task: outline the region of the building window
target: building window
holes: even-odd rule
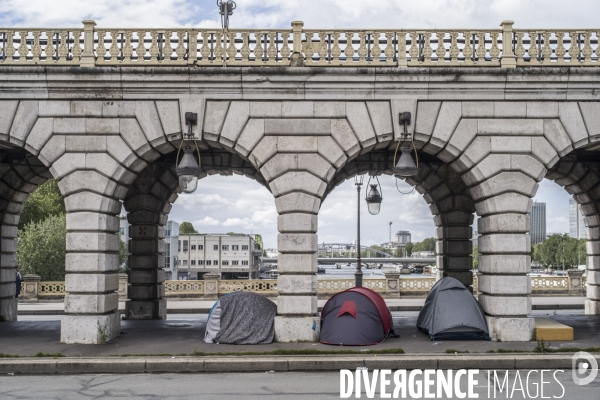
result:
[[[239,263],[239,261],[234,260],[233,262],[232,260],[232,265],[238,265]]]
[[[203,250],[203,245],[198,245],[198,250]]]
[[[239,250],[239,245],[232,245],[232,250]]]
[[[196,260],[191,260],[191,265],[196,265]]]
[[[203,265],[204,264],[204,260],[198,260],[198,265]]]
[[[119,232],[120,232],[121,235],[124,235],[125,231],[124,233],[124,228],[120,228]]]
[[[178,240],[178,252],[181,252],[181,240]]]
[[[229,245],[222,245],[222,250],[226,251],[229,250]]]
[[[206,265],[211,265],[211,260],[206,260]]]
[[[191,245],[191,250],[196,250],[196,245]]]
[[[219,265],[219,261],[217,260],[213,260],[213,265],[218,266]]]
[[[242,265],[248,265],[248,261],[242,261]]]
[[[219,246],[218,245],[214,245],[213,248],[213,250],[218,251],[219,250]]]
[[[188,261],[187,260],[183,260],[183,266],[187,266],[188,265]]]
[[[242,245],[242,250],[248,250],[248,245]]]
[[[229,261],[222,261],[222,263],[220,263],[224,266],[228,266],[229,265]]]
[[[188,240],[183,240],[183,252],[187,252],[188,250]]]

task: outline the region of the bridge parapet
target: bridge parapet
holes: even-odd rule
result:
[[[208,29],[180,28],[161,29],[155,28],[96,28],[95,21],[85,20],[82,28],[0,28],[0,65],[65,65],[86,67],[103,66],[266,66],[292,66],[331,67],[337,66],[368,67],[439,67],[476,66],[511,68],[518,66],[598,66],[600,29],[513,29],[513,21],[503,21],[500,29],[419,29],[413,30],[391,29],[304,29],[301,21],[292,21],[292,29]]]

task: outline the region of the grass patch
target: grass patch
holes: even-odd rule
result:
[[[501,353],[499,354],[506,353],[528,353],[532,352],[528,350],[512,349],[505,349],[499,348],[501,349],[493,350],[489,350],[485,352],[488,353]]]
[[[19,356],[15,354],[12,354],[0,353],[0,358],[19,358]]]
[[[549,353],[573,353],[582,351],[590,353],[596,352],[600,352],[600,347],[593,347],[583,348],[575,347],[553,348],[549,348],[548,346],[547,351]]]
[[[47,353],[39,352],[32,357],[48,357],[52,358],[61,357],[65,357],[65,355],[61,353]]]
[[[244,356],[267,355],[334,355],[357,354],[405,354],[404,350],[400,348],[394,348],[392,349],[387,349],[363,351],[351,350],[328,350],[306,349],[278,349],[273,351],[257,352],[229,352],[211,353],[196,351],[192,351],[191,356]]]
[[[460,350],[449,348],[451,349],[446,349],[445,353],[469,353],[469,351],[467,350]]]

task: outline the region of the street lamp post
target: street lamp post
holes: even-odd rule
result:
[[[363,175],[355,175],[355,183],[357,190],[357,236],[356,247],[357,251],[356,262],[355,283],[355,287],[362,287],[362,279],[363,275],[361,267],[361,256],[360,233],[360,193],[363,182]],[[367,204],[368,210],[370,214],[375,215],[379,213],[382,200],[382,197],[380,193],[381,187],[377,178],[375,177],[377,184],[370,184],[372,176],[370,177],[367,185],[371,188],[365,199]]]
[[[362,282],[363,274],[361,268],[360,242],[360,195],[361,187],[363,183],[363,175],[356,175],[355,178],[355,183],[357,191],[357,240],[356,245],[357,253],[356,260],[355,283],[355,287],[362,287]]]

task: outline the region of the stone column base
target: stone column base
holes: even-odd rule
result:
[[[588,315],[600,315],[600,301],[589,299],[588,298],[585,302],[585,314]]]
[[[320,321],[319,317],[298,317],[276,316],[274,325],[275,331],[275,342],[297,342],[301,341],[312,342],[316,342],[319,340],[320,326]]]
[[[61,322],[61,343],[70,344],[100,344],[105,343],[117,337],[120,333],[120,312],[114,312],[106,315],[63,315]]]
[[[132,320],[149,320],[160,319],[165,320],[167,317],[167,299],[146,300],[129,300],[126,302],[125,319]]]
[[[493,341],[512,342],[523,342],[533,340],[535,325],[535,321],[533,318],[523,317],[522,318],[498,317],[486,316],[487,323],[490,336]]]
[[[17,321],[17,314],[18,302],[17,298],[5,298],[0,300],[0,316],[3,321]]]

